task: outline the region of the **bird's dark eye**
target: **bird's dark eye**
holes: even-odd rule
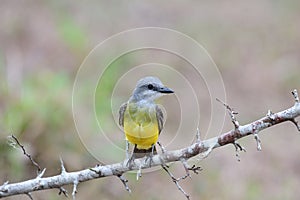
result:
[[[151,90],[155,87],[151,84],[147,84],[149,85],[147,86],[149,90]]]

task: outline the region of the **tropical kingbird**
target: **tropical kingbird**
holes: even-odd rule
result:
[[[126,103],[122,104],[119,111],[119,123],[124,129],[126,140],[127,146],[129,142],[134,145],[133,153],[130,159],[140,158],[146,155],[152,157],[154,152],[156,153],[155,145],[158,139],[158,137],[163,127],[164,122],[164,118],[162,110],[159,105],[154,101],[165,94],[174,93],[174,91],[166,87],[162,83],[157,77],[153,77],[149,76],[143,78],[138,81],[132,95]]]

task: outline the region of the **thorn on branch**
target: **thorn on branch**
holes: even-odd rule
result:
[[[9,181],[8,181],[4,182],[5,183],[1,186],[5,186],[9,184]]]
[[[61,195],[62,194],[66,197],[68,197],[68,193],[67,190],[62,187],[61,188],[60,186],[58,195]]]
[[[130,194],[131,192],[131,191],[128,185],[128,180],[123,177],[122,175],[118,175],[119,180],[120,179],[124,186],[127,192],[128,191]]]
[[[7,193],[8,191],[8,189],[4,186],[7,186],[9,183],[9,181],[5,181],[7,182],[4,182],[4,184],[0,186],[1,190],[0,188],[0,192]]]
[[[246,152],[246,149],[238,143],[235,141],[234,140],[233,144],[236,150],[236,156],[238,161],[240,161],[240,157],[239,152],[243,152],[242,151]]]
[[[44,168],[37,176],[36,178],[42,178],[42,177],[44,174],[46,170],[46,168]]]
[[[64,161],[63,163],[62,157],[60,157],[61,169],[61,174],[63,174],[67,173],[67,172],[64,166]]]
[[[213,146],[210,146],[205,152],[201,153],[201,157],[202,155],[201,159],[206,159],[204,158],[208,157],[208,155],[212,152],[213,148]]]
[[[296,103],[299,103],[300,102],[297,90],[295,88],[292,92],[293,95]]]
[[[33,198],[31,194],[32,193],[26,193],[27,196],[32,200],[33,200]]]
[[[293,117],[290,121],[295,125],[298,131],[300,131],[300,127],[298,123],[298,121],[296,121]]]
[[[270,120],[274,121],[275,120],[275,116],[273,112],[270,110],[268,110],[266,117],[268,117]]]
[[[104,166],[106,164],[102,163],[99,163],[95,165],[95,167]]]
[[[226,110],[227,109],[230,116],[231,120],[234,125],[235,129],[237,130],[239,127],[240,126],[238,121],[237,120],[235,116],[236,115],[239,113],[233,110],[235,109],[232,108],[227,104],[221,101],[220,99],[216,98],[216,100],[225,106]]]
[[[77,199],[76,198],[77,188],[78,184],[78,180],[75,180],[73,183],[73,187],[72,196],[73,200]]]
[[[261,145],[261,141],[258,135],[258,133],[256,130],[254,133],[254,137],[256,141],[257,145],[257,150],[260,151],[262,150]]]
[[[41,171],[41,167],[38,164],[38,163],[34,161],[31,155],[26,152],[25,148],[18,140],[14,135],[11,135],[10,138],[9,144],[14,147],[15,147],[15,145],[19,146],[22,149],[23,153],[37,169],[37,173],[38,175]]]
[[[200,132],[199,128],[197,126],[196,139],[196,143],[201,143]]]

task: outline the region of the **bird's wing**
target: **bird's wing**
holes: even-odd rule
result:
[[[159,134],[163,128],[164,122],[164,118],[163,113],[160,107],[157,105],[156,108],[156,115],[158,122]]]
[[[124,115],[127,105],[127,103],[123,103],[120,108],[119,111],[119,125],[123,127],[124,127]]]

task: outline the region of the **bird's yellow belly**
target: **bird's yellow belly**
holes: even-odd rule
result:
[[[126,122],[125,120],[124,127],[124,131],[127,139],[130,143],[135,144],[136,144],[138,149],[148,149],[154,144],[157,142],[159,133],[158,128],[158,124],[156,123],[151,122],[144,126],[142,125],[140,125],[132,121],[130,122]]]

